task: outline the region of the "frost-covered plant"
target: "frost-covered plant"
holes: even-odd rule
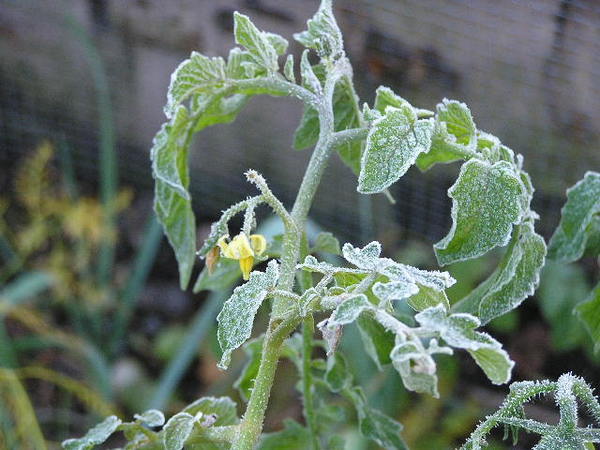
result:
[[[587,444],[600,443],[600,428],[584,427],[579,427],[578,400],[596,425],[600,425],[600,405],[591,388],[583,379],[569,374],[564,374],[555,382],[546,380],[538,382],[524,381],[511,384],[509,393],[504,402],[495,413],[487,417],[475,430],[462,448],[466,450],[479,450],[485,443],[485,437],[494,427],[503,426],[505,431],[504,438],[512,435],[513,445],[517,443],[519,430],[540,435],[541,439],[533,449],[539,450],[578,449],[585,450],[591,448]],[[524,405],[539,396],[550,394],[554,396],[560,415],[558,423],[554,425],[527,418]]]
[[[218,340],[223,351],[219,367],[227,370],[232,353],[245,344],[248,362],[236,385],[247,405],[240,420],[230,399],[200,399],[203,409],[191,407],[172,417],[159,432],[140,426],[145,419],[123,425],[115,418],[101,426],[101,433],[64,443],[66,448],[87,448],[119,428],[125,431],[129,448],[166,448],[172,450],[202,442],[212,443],[210,448],[343,448],[340,436],[331,436],[332,423],[343,421],[326,402],[331,395],[343,396],[356,410],[360,432],[383,448],[404,448],[400,423],[369,406],[361,387],[356,385],[337,346],[345,326],[357,324],[367,353],[379,368],[392,364],[406,389],[438,397],[435,356],[465,349],[495,385],[509,382],[513,363],[497,340],[479,328],[516,307],[535,290],[547,250],[544,241],[534,230],[535,213],[529,208],[533,189],[520,157],[489,133],[478,130],[466,104],[445,99],[433,111],[417,108],[385,86],[377,88],[373,105],[360,104],[353,85],[351,65],[344,51],[342,35],[334,18],[330,0],[324,0],[305,31],[294,36],[304,47],[297,72],[293,55],[285,55],[288,43],[283,37],[257,29],[247,16],[234,14],[234,31],[237,44],[226,59],[193,53],[172,75],[165,112],[168,119],[156,136],[151,154],[155,186],[155,209],[178,259],[181,288],[187,287],[197,255],[207,259],[195,290],[243,275],[247,281],[235,289],[218,316]],[[383,193],[415,164],[423,171],[438,163],[463,162],[458,179],[448,192],[452,202],[452,226],[447,236],[433,246],[440,266],[481,256],[498,247],[507,247],[497,269],[478,288],[452,306],[444,292],[456,281],[446,272],[420,270],[382,256],[381,244],[373,241],[361,248],[346,242],[341,248],[332,234],[321,234],[315,243],[307,242],[306,220],[328,160],[335,152],[358,177],[358,192],[365,194]],[[304,103],[304,114],[293,138],[296,149],[315,147],[291,210],[279,200],[259,173],[249,169],[245,178],[257,188],[257,194],[227,208],[200,249],[196,249],[196,230],[189,189],[190,178],[187,156],[192,136],[209,125],[231,122],[251,96],[262,94],[293,97]],[[298,368],[305,424],[287,421],[285,430],[260,436],[278,361],[282,356],[291,360]],[[281,219],[285,232],[280,242],[268,242],[256,232],[255,208],[266,205]],[[267,300],[271,318],[264,334],[250,342],[255,314]],[[316,259],[316,252],[340,253],[344,262],[338,265]],[[238,214],[244,215],[242,229],[230,231],[228,222]],[[404,301],[414,310],[413,316],[399,314],[395,306]],[[268,260],[264,271],[252,270],[254,264]],[[310,52],[315,52],[319,63],[310,64]],[[319,357],[318,348],[325,349],[326,360]],[[314,338],[315,327],[324,339]],[[214,405],[227,405],[226,413]],[[162,418],[151,425],[162,426]]]

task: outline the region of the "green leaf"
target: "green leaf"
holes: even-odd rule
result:
[[[287,50],[289,45],[287,40],[281,36],[277,34],[269,32],[264,32],[267,39],[271,44],[279,56],[285,54]]]
[[[337,393],[350,387],[352,382],[352,376],[349,371],[345,357],[340,352],[336,352],[328,357],[327,362],[327,368],[324,379],[328,387],[332,392]]]
[[[424,285],[418,285],[418,292],[410,297],[407,301],[410,306],[417,311],[422,311],[430,307],[436,306],[440,304],[444,306],[446,310],[450,309],[449,301],[444,290],[441,291]]]
[[[319,9],[312,18],[307,21],[307,30],[303,32],[294,34],[294,39],[306,47],[316,50],[321,58],[333,59],[337,59],[344,55],[342,34],[335,20],[332,9],[332,0],[322,0]]]
[[[104,443],[117,429],[122,421],[115,416],[110,416],[89,430],[84,437],[77,439],[69,439],[62,442],[62,447],[67,450],[85,450],[90,449],[97,445]]]
[[[166,450],[179,450],[183,449],[185,442],[192,432],[194,426],[195,420],[194,416],[184,412],[180,412],[169,419],[169,420],[165,425],[163,429],[163,444]]]
[[[180,106],[172,120],[164,125],[154,138],[153,145],[151,152],[153,175],[155,179],[155,188],[154,209],[168,239],[175,252],[179,267],[181,289],[185,289],[189,281],[195,259],[196,244],[195,229],[195,220],[191,205],[191,199],[187,190],[189,183],[189,173],[187,163],[190,127],[189,118],[185,107]]]
[[[161,411],[154,409],[150,409],[141,414],[135,414],[134,417],[136,420],[150,427],[156,427],[161,426],[165,423],[165,419],[164,415]]]
[[[319,117],[317,111],[313,108],[305,105],[303,114],[299,125],[294,134],[293,141],[293,147],[298,150],[304,149],[315,145],[318,140],[319,134]]]
[[[431,147],[429,153],[422,153],[418,158],[416,163],[420,170],[424,171],[427,170],[436,163],[447,163],[462,159],[471,154],[475,154],[477,143],[476,127],[468,107],[463,103],[452,100],[444,99],[443,102],[437,105],[437,109],[433,134],[431,140]],[[483,142],[487,145],[488,139]]]
[[[464,312],[475,315],[485,324],[494,318],[504,314],[515,308],[534,292],[539,282],[539,275],[545,261],[546,246],[543,238],[536,233],[530,223],[526,223],[516,228],[513,240],[496,271],[485,281],[473,291],[454,305],[451,309],[456,312]]]
[[[457,181],[447,192],[453,200],[452,209],[452,226],[447,236],[433,246],[440,266],[480,256],[498,246],[505,246],[509,241],[513,225],[519,222],[523,216],[522,197],[526,194],[520,178],[516,176],[510,163],[502,161],[493,164],[478,160],[468,160],[462,167]]]
[[[341,251],[338,239],[330,232],[320,232],[317,237],[314,246],[311,248],[310,253],[314,253],[321,252],[328,253],[336,255],[340,255]]]
[[[586,329],[590,335],[594,343],[594,352],[600,352],[600,284],[598,284],[587,299],[576,307],[576,312],[579,318],[583,323]]]
[[[304,450],[311,447],[312,438],[309,430],[299,424],[291,419],[284,419],[284,429],[280,431],[272,433],[267,433],[263,435],[258,445],[258,450],[279,450],[283,449],[288,450]]]
[[[379,86],[376,91],[376,95],[374,103],[374,109],[380,112],[380,113],[385,114],[387,106],[391,106],[395,108],[400,108],[407,107],[412,108],[412,105],[406,100],[396,94],[388,87],[383,86]]]
[[[209,274],[207,266],[202,270],[193,288],[193,292],[197,293],[203,290],[214,291],[221,291],[226,289],[237,283],[242,276],[238,260],[226,259],[219,259],[219,261],[211,274]]]
[[[433,128],[433,121],[429,119],[418,119],[412,107],[405,106],[401,108],[388,107],[384,116],[374,122],[367,137],[365,150],[362,157],[358,188],[360,193],[376,193],[384,190],[400,178],[414,163],[419,154],[428,151],[431,143],[431,135]]]
[[[567,190],[567,201],[561,211],[561,221],[549,243],[548,257],[564,262],[570,262],[580,259],[588,246],[588,242],[591,238],[594,243],[598,236],[594,237],[600,230],[595,221],[600,213],[600,173],[590,171],[586,173],[583,179]]]
[[[306,50],[302,53],[301,60],[300,69],[302,80],[302,85],[307,89],[311,91],[316,94],[322,94],[322,88],[321,84],[314,71],[308,59],[308,50]]]
[[[379,411],[368,406],[362,389],[355,387],[348,394],[353,403],[356,410],[359,421],[359,431],[365,437],[372,440],[378,445],[386,449],[395,450],[408,449],[401,436],[402,429],[402,425],[393,419]]]
[[[209,58],[197,52],[192,52],[190,58],[182,62],[172,74],[167,96],[167,103],[164,108],[165,115],[171,119],[176,113],[179,105],[194,94],[213,91],[224,85],[226,79],[225,72],[225,62],[221,57]]]
[[[284,74],[287,80],[291,82],[291,83],[295,83],[296,82],[295,78],[294,67],[294,61],[293,54],[292,56],[291,54],[287,56],[286,61],[284,67]]]
[[[402,300],[411,297],[419,292],[419,289],[416,284],[404,281],[391,281],[386,283],[376,282],[372,287],[372,292],[381,300],[381,304],[387,304],[391,301],[396,300]]]
[[[234,425],[240,422],[237,413],[237,406],[235,402],[228,397],[203,397],[198,399],[184,408],[185,409],[181,412],[196,416],[200,413],[204,416],[212,416],[215,420],[212,424],[212,426],[221,426]]]
[[[445,309],[441,304],[427,309],[417,314],[414,318],[425,328],[438,332],[441,338],[449,345],[456,348],[462,348],[468,350],[479,365],[494,384],[502,384],[509,381],[514,363],[509,358],[506,352],[501,348],[501,344],[486,333],[475,331],[480,325],[480,320],[470,314],[460,313],[448,315]]]
[[[364,294],[359,294],[345,300],[335,309],[328,322],[329,327],[349,324],[355,321],[363,311],[373,308],[372,305]]]
[[[434,353],[445,353],[449,354],[453,351],[446,347],[439,347],[436,340],[431,341],[428,350],[417,342],[410,340],[407,341],[405,337],[397,334],[396,341],[396,345],[390,354],[390,357],[393,365],[400,375],[406,389],[420,393],[426,393],[436,398],[440,396],[437,387],[438,381],[436,373],[436,365],[431,355]]]
[[[498,385],[507,383],[510,379],[514,362],[511,360],[506,351],[500,348],[491,348],[481,348],[477,350],[468,350],[469,354],[473,357],[475,361],[482,369],[491,382]]]
[[[257,65],[264,69],[269,73],[274,73],[278,71],[278,53],[273,43],[273,35],[262,32],[254,25],[248,17],[235,11],[234,13],[234,32],[236,43],[246,48]],[[284,40],[282,37],[277,38]],[[281,40],[280,43],[275,45],[281,45]]]
[[[229,364],[232,352],[241,345],[250,337],[255,315],[262,302],[266,298],[268,291],[274,288],[279,276],[278,263],[271,259],[265,272],[254,271],[250,275],[250,279],[244,284],[236,288],[231,296],[224,304],[223,308],[217,317],[218,324],[217,337],[223,353],[221,360],[218,366],[222,369],[226,369]]]
[[[383,366],[391,363],[390,354],[394,346],[394,334],[388,330],[370,316],[365,314],[360,316],[357,320],[358,325],[363,344],[367,353],[373,360],[379,370],[382,370]]]

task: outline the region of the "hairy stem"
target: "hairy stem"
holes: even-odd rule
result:
[[[297,195],[291,214],[291,218],[296,227],[287,229],[284,238],[283,251],[281,259],[280,276],[277,289],[291,292],[294,283],[295,269],[300,253],[307,216],[333,147],[334,122],[332,100],[335,85],[343,73],[334,68],[327,76],[322,97],[318,98],[304,88],[298,89],[293,84],[285,82],[289,93],[301,99],[306,103],[316,108],[319,114],[320,128],[319,139],[310,160]],[[279,297],[274,300],[269,325],[263,345],[259,369],[248,405],[237,437],[231,448],[235,450],[252,450],[260,435],[281,348],[283,342],[301,320],[282,319],[288,315],[292,306],[290,299],[285,297]],[[277,79],[278,86],[282,83]]]
[[[317,430],[316,417],[314,408],[313,391],[313,384],[311,367],[312,357],[314,326],[314,320],[312,316],[309,316],[304,319],[302,329],[303,342],[302,361],[302,375],[303,411],[304,417],[312,438],[312,442],[313,450],[320,450],[320,445]]]

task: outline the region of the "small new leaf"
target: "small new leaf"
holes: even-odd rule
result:
[[[414,163],[418,155],[429,150],[433,128],[433,121],[429,119],[418,119],[412,107],[404,106],[400,108],[387,107],[385,115],[374,122],[367,137],[365,150],[362,156],[358,187],[358,193],[376,193],[381,192],[399,179]]]
[[[342,35],[333,14],[331,0],[322,0],[319,9],[312,18],[307,21],[307,30],[303,32],[294,34],[294,38],[303,45],[308,48],[315,49],[321,58],[334,60],[343,56],[344,52]]]
[[[492,164],[484,161],[472,159],[466,162],[462,167],[456,183],[449,189],[448,194],[453,200],[452,209],[452,226],[447,236],[433,246],[440,266],[480,256],[498,246],[505,246],[509,241],[513,225],[522,219],[522,196],[526,195],[523,185],[510,163],[503,161]]]
[[[217,337],[223,353],[219,366],[223,370],[228,367],[232,352],[240,346],[250,337],[255,316],[260,306],[270,290],[274,288],[279,276],[278,263],[271,259],[265,272],[254,271],[250,275],[248,282],[236,288],[230,298],[224,303],[223,308],[217,317],[218,324]]]
[[[256,27],[248,17],[235,11],[234,14],[234,32],[236,43],[245,47],[250,54],[255,63],[269,73],[274,73],[278,71],[278,53],[274,43],[281,48],[283,40],[287,43],[282,37],[273,38],[274,35],[262,32]]]
[[[305,50],[302,54],[301,59],[300,70],[302,78],[302,85],[314,93],[320,95],[322,92],[322,88],[321,84],[314,71],[308,59],[308,50]]]
[[[62,442],[62,447],[67,450],[87,450],[92,448],[97,445],[104,443],[117,429],[122,421],[115,416],[110,416],[89,430],[84,437],[77,439],[69,439]]]
[[[161,426],[165,423],[165,419],[164,415],[161,411],[154,409],[150,409],[152,410],[148,410],[141,414],[135,414],[134,417],[136,420],[150,427],[156,427]]]
[[[184,412],[180,412],[169,419],[163,429],[163,444],[166,450],[179,450],[183,449],[185,442],[192,432],[195,420],[193,416]]]

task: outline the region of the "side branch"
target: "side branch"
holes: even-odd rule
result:
[[[254,170],[248,170],[245,174],[248,181],[256,186],[261,191],[263,200],[265,201],[282,220],[287,231],[296,231],[297,227],[291,216],[279,199],[275,196],[268,186],[264,177]]]

